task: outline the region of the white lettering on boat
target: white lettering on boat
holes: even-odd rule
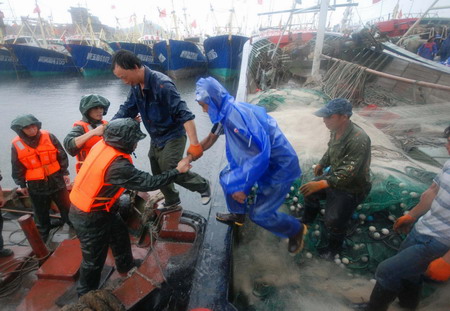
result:
[[[110,57],[92,53],[88,53],[87,56],[87,60],[91,60],[100,62],[109,63],[110,59]]]
[[[0,55],[0,61],[5,62],[14,62],[14,58],[13,60],[12,56],[2,55]]]
[[[218,55],[214,49],[210,49],[212,50],[208,51],[207,56],[210,61],[215,59],[219,56]]]
[[[56,58],[50,57],[40,56],[38,60],[38,62],[51,64],[56,65],[64,65],[67,63],[66,59],[62,58]]]
[[[181,59],[182,58],[193,60],[197,60],[198,54],[194,52],[188,51],[183,50],[180,55]]]
[[[138,54],[137,57],[142,61],[146,62],[153,63],[153,57],[150,55]]]

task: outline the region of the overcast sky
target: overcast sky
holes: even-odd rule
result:
[[[183,23],[186,19],[188,25],[195,20],[197,25],[196,32],[207,32],[214,26],[226,27],[230,16],[229,11],[233,6],[236,12],[233,21],[233,27],[239,27],[248,34],[259,26],[268,22],[268,17],[258,17],[257,13],[279,10],[291,9],[294,0],[174,0],[170,1],[132,0],[38,0],[38,4],[41,10],[42,17],[47,18],[52,15],[54,23],[67,23],[71,22],[68,10],[71,6],[78,6],[87,7],[92,15],[98,16],[102,23],[116,28],[118,19],[121,27],[129,27],[133,25],[133,20],[131,16],[135,14],[137,23],[141,23],[144,18],[167,28],[173,28],[173,20],[170,13],[175,10],[176,15]],[[373,0],[355,0],[360,5],[354,10],[353,19],[355,23],[361,21],[365,22],[391,13],[397,1],[393,0],[383,0],[373,5]],[[36,17],[34,12],[35,0],[0,0],[0,8],[3,12],[7,21],[15,17],[25,16]],[[399,6],[404,16],[409,13],[420,13],[426,10],[433,0],[399,0]],[[344,8],[329,13],[329,25],[340,24]],[[277,25],[281,22],[285,22],[288,14],[272,16],[272,25]],[[317,4],[317,0],[303,0],[301,5],[297,4],[297,8],[307,8]],[[437,11],[440,17],[450,17],[450,9]],[[450,6],[450,0],[440,0],[436,6]],[[304,21],[308,21],[313,19],[312,15],[296,15]],[[167,17],[159,18],[158,6],[160,10],[166,9]],[[345,0],[336,0],[340,4],[348,2]],[[214,10],[214,16],[210,10],[210,3]],[[334,4],[335,0],[329,1]]]

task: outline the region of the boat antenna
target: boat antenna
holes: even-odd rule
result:
[[[48,44],[46,40],[46,34],[43,27],[43,22],[40,13],[40,8],[39,8],[37,0],[35,0],[35,5],[36,5],[35,9],[35,13],[36,11],[38,15],[38,19],[41,32],[43,38],[44,48],[47,48],[48,46]]]
[[[175,12],[174,4],[173,0],[171,1],[172,5],[172,15],[174,23],[176,38],[176,40],[179,40],[180,39],[178,25],[177,18]]]

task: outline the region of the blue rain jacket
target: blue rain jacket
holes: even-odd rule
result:
[[[298,158],[293,148],[280,129],[276,121],[271,116],[267,114],[264,108],[246,103],[235,102],[233,97],[213,78],[207,78],[197,81],[197,101],[202,97],[206,97],[202,101],[209,105],[208,114],[213,123],[220,122],[223,126],[226,137],[226,153],[229,164],[221,173],[221,184],[225,186],[227,195],[238,191],[242,191],[248,194],[255,183],[271,184],[290,183],[301,175]]]

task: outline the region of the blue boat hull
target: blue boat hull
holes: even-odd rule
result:
[[[206,70],[206,58],[195,44],[191,42],[176,40],[169,40],[169,42],[164,41],[156,43],[154,46],[154,52],[155,58],[160,64],[162,69],[166,74],[175,79],[184,78],[202,73]]]
[[[0,76],[4,77],[6,76],[17,77],[27,72],[26,71],[26,70],[17,60],[10,52],[9,50],[0,48]]]
[[[205,53],[208,63],[208,72],[220,80],[224,81],[236,78],[239,74],[242,57],[242,50],[245,43],[248,39],[248,37],[233,35],[222,35],[208,38],[204,42]]]
[[[92,46],[85,45],[71,44],[66,44],[65,46],[67,50],[71,53],[73,60],[75,64],[81,73],[85,76],[91,76],[101,74],[111,73],[111,61],[112,55],[103,49]]]
[[[150,68],[154,70],[160,70],[160,64],[155,61],[152,48],[148,45],[141,43],[121,42],[112,42],[108,43],[112,50],[117,51],[121,49],[127,50],[133,52],[141,60],[143,64]]]
[[[33,46],[17,44],[6,44],[7,48],[10,49],[21,65],[33,76],[51,75],[58,74],[66,74],[70,73],[75,74],[79,72],[74,63],[71,56],[65,54],[54,50]]]

